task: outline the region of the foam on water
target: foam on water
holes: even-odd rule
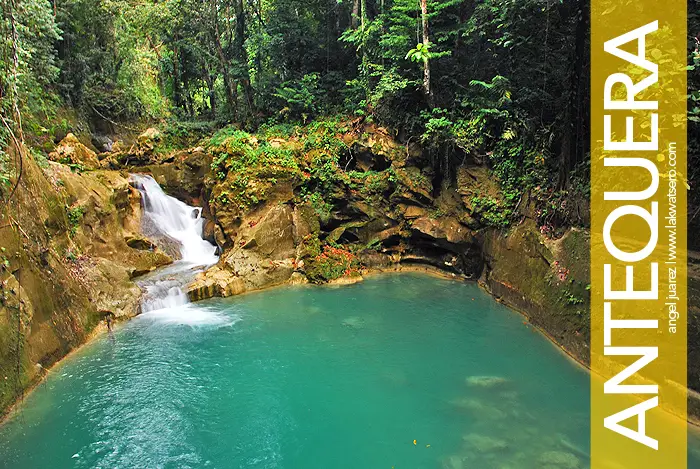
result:
[[[215,308],[206,307],[190,304],[184,304],[150,311],[145,313],[140,316],[140,320],[166,325],[181,325],[197,327],[226,327],[234,325],[242,319],[239,315],[231,314],[227,314]]]

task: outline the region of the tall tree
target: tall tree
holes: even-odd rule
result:
[[[214,28],[212,32],[213,41],[216,48],[216,53],[219,59],[220,67],[225,87],[226,98],[229,109],[233,111],[234,118],[238,116],[237,95],[236,86],[231,76],[230,65],[228,58],[224,50],[221,40],[221,32],[219,26],[219,9],[217,4],[217,0],[210,0],[211,8],[211,17]]]
[[[421,9],[422,41],[424,50],[423,59],[424,72],[423,77],[423,85],[424,91],[429,107],[434,108],[434,97],[431,85],[430,54],[430,46],[431,48],[429,33],[428,4],[427,0],[420,0]]]
[[[588,9],[586,0],[575,0],[573,17],[576,25],[574,31],[575,43],[569,82],[568,98],[564,115],[564,120],[560,153],[559,170],[557,188],[566,189],[570,181],[570,172],[574,164],[580,160],[580,154],[583,148],[581,140],[586,138],[582,131],[583,119],[583,109],[584,102],[582,84],[584,59],[584,51],[588,29],[587,22]]]

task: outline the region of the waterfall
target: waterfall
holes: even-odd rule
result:
[[[204,221],[201,216],[202,209],[190,206],[166,194],[154,179],[149,175],[132,174],[131,178],[141,195],[143,210],[143,218],[142,222],[145,233],[156,238],[168,239],[174,243],[179,251],[180,259],[170,265],[145,276],[137,282],[145,292],[141,307],[143,312],[176,307],[190,302],[183,288],[203,269],[217,262],[216,247],[202,238]]]

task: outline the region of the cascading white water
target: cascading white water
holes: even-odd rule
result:
[[[206,267],[215,264],[218,260],[216,253],[217,247],[202,238],[204,221],[201,216],[201,208],[192,207],[166,194],[154,179],[147,175],[132,174],[131,177],[141,194],[144,210],[144,223],[152,233],[177,242],[181,258],[166,268],[160,269],[142,278],[138,283],[145,291],[142,307],[143,312],[176,307],[189,302],[183,287],[193,279],[195,275]]]

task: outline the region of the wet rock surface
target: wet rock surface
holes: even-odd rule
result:
[[[0,243],[4,264],[0,269],[2,296],[0,303],[0,345],[0,369],[20,371],[14,379],[0,379],[0,409],[5,409],[28,387],[40,379],[48,368],[72,349],[85,341],[97,326],[107,318],[114,319],[130,317],[139,312],[141,289],[133,282],[133,278],[172,262],[171,258],[140,232],[142,207],[138,193],[130,184],[127,177],[115,171],[83,170],[97,167],[95,154],[70,134],[60,142],[50,159],[65,163],[51,163],[42,170],[32,158],[25,158],[23,178],[11,206],[3,206],[0,212]],[[22,312],[19,349],[16,347],[17,335],[16,317],[20,304]],[[73,171],[80,164],[83,172]]]

